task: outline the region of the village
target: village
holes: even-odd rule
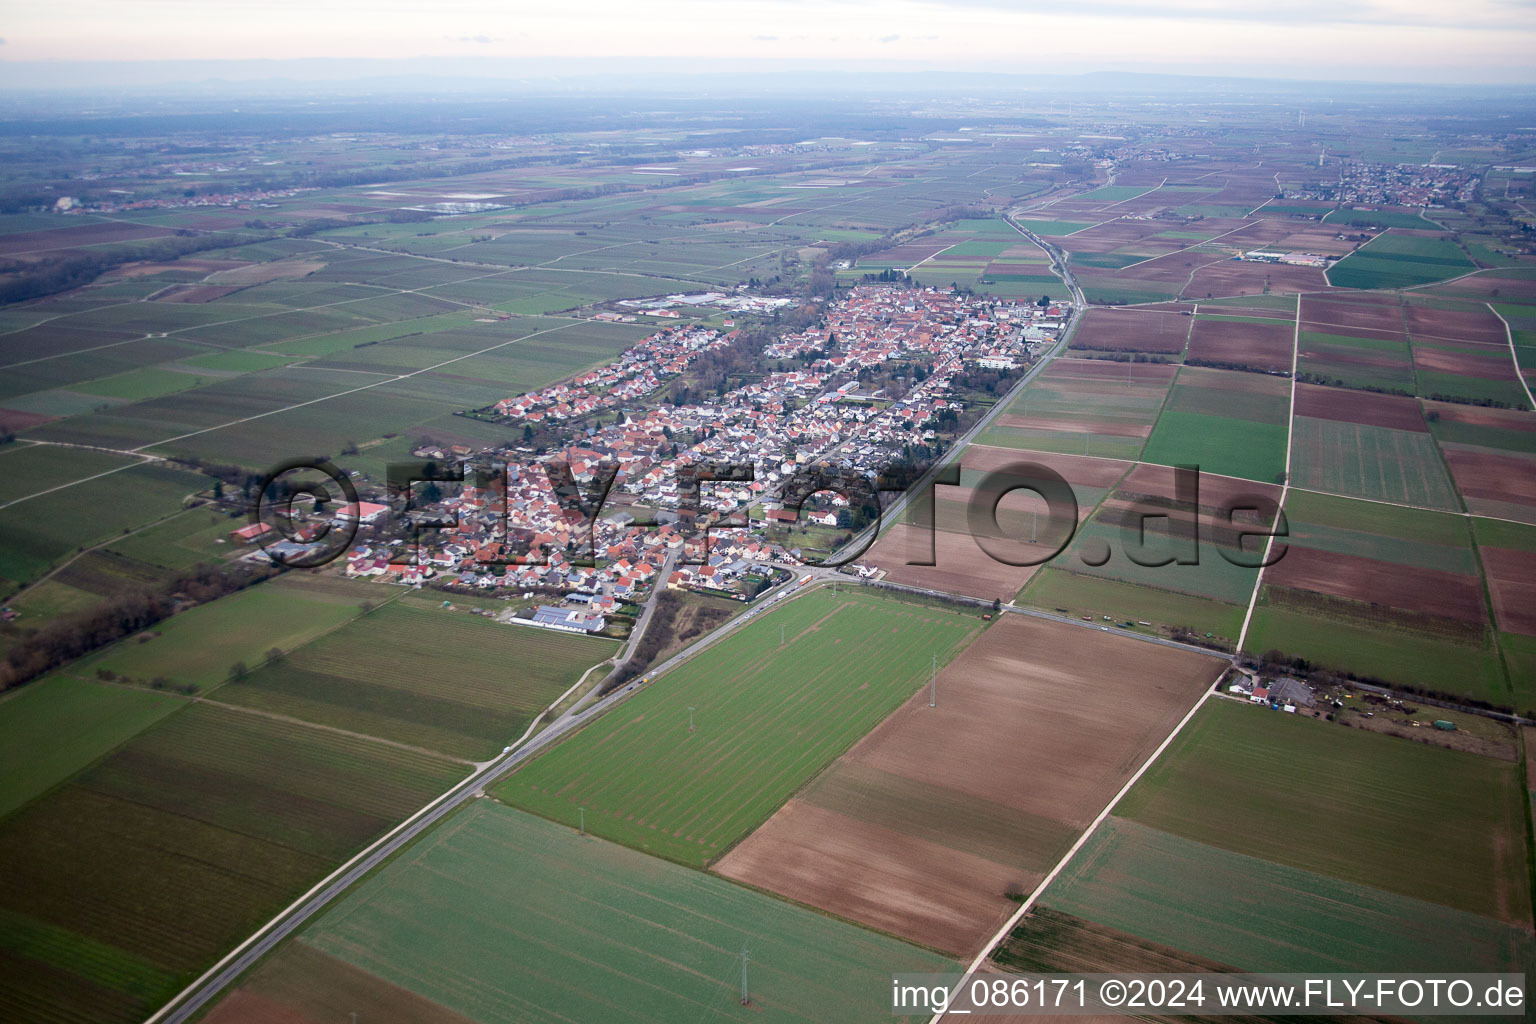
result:
[[[565,631],[600,632],[609,616],[661,586],[748,601],[768,585],[777,566],[796,564],[806,550],[828,551],[864,520],[845,495],[822,491],[798,508],[785,506],[781,489],[800,470],[877,475],[896,465],[921,466],[940,456],[967,408],[964,384],[978,373],[998,394],[1054,340],[1070,312],[1060,304],[1011,302],[932,288],[859,285],[828,306],[817,325],[770,340],[736,386],[680,404],[681,386],[700,359],[744,344],[743,332],[690,325],[663,328],[607,364],[553,386],[500,400],[488,411],[529,438],[534,427],[560,426],[562,441],[536,453],[523,444],[476,452],[462,446],[419,445],[412,455],[442,465],[467,464],[466,483],[419,486],[412,500],[412,519],[392,513],[385,493],[333,511],[335,521],[359,530],[339,569],[350,577],[503,596],[521,601],[518,621]],[[586,493],[616,469],[603,511],[593,519],[552,484],[550,467],[569,467],[570,482]],[[705,483],[690,494],[684,471],[707,464],[751,467],[750,479]],[[251,527],[237,539],[253,543],[270,538]]]

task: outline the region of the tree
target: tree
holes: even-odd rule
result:
[[[1048,307],[1050,304],[1050,296],[1043,294],[1037,301],[1036,305],[1042,309]]]
[[[266,652],[265,659],[268,664],[274,664],[283,659],[285,653],[280,647],[273,647]]]
[[[235,682],[239,682],[245,679],[248,674],[248,669],[246,665],[243,661],[237,661],[232,664],[229,673],[230,679]]]

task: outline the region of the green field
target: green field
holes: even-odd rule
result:
[[[112,453],[45,445],[10,444],[0,448],[0,504],[67,484],[79,479],[139,464],[141,460]],[[46,496],[32,500],[46,504]]]
[[[162,396],[207,384],[207,378],[151,366],[78,385],[75,389],[88,394],[131,401],[139,401]]]
[[[699,872],[647,856],[494,803],[478,802],[455,816],[353,894],[301,937],[298,948],[254,974],[246,990],[311,1013],[337,983],[337,961],[484,1024],[544,1021],[666,1022],[701,1020],[806,1021],[876,1021],[888,1018],[891,972],[955,970],[947,958]],[[750,1007],[740,1006],[741,949],[748,948]]]
[[[1417,214],[1400,212],[1383,211],[1377,212],[1340,209],[1329,212],[1323,219],[1323,223],[1364,227],[1397,228],[1424,230],[1439,230],[1439,226]]]
[[[1440,571],[1476,575],[1480,573],[1464,520],[1458,515],[1420,510],[1381,502],[1369,502],[1292,488],[1286,502],[1290,544]]]
[[[1177,593],[1048,566],[1035,574],[1018,599],[1031,606],[1076,617],[1088,615],[1098,621],[1105,613],[1118,622],[1150,622],[1155,626],[1173,629],[1186,629],[1201,635],[1208,633],[1230,646],[1234,645],[1241,628],[1245,607],[1182,593]]]
[[[1195,464],[1204,472],[1277,483],[1285,469],[1289,382],[1230,371],[1183,367],[1173,385],[1165,407],[1143,451],[1143,461],[1166,465]]]
[[[4,766],[0,788],[0,817],[5,816],[64,780],[180,706],[184,702],[169,695],[54,676],[32,683],[0,700],[0,745]]]
[[[1336,287],[1374,289],[1406,287],[1435,282],[1477,269],[1455,243],[1450,240],[1386,234],[1378,236],[1339,262],[1327,272],[1327,279]]]
[[[29,580],[81,549],[179,511],[185,498],[209,485],[208,477],[154,464],[133,466],[108,476],[67,487],[0,510],[0,577],[17,582]]]
[[[145,640],[130,639],[80,664],[76,671],[83,676],[102,669],[144,683],[158,677],[207,689],[223,682],[237,660],[254,669],[272,647],[287,651],[321,635],[361,613],[363,601],[382,599],[367,592],[364,584],[350,584],[298,575],[264,583],[208,604],[197,606],[159,624]]]
[[[1460,510],[1460,501],[1431,434],[1368,425],[1298,416],[1294,422],[1292,482],[1295,486],[1350,496],[1443,510]]]
[[[462,777],[462,766],[367,741],[207,705],[193,705],[170,716],[0,824],[0,951],[8,966],[0,1011],[9,1020],[61,1014],[67,1019],[135,1022],[354,852]],[[74,1001],[91,1009],[63,1012]]]
[[[981,628],[977,613],[820,587],[759,618],[648,687],[495,787],[498,798],[563,823],[576,823],[581,806],[590,832],[688,864],[706,865],[777,809],[796,789],[902,703],[926,681],[932,654],[941,666]],[[694,707],[696,732],[688,733],[689,708]]]
[[[1116,809],[1118,815],[1178,836],[1296,868],[1519,924],[1532,919],[1523,842],[1525,787],[1519,767],[1513,763],[1342,726],[1299,714],[1285,714],[1227,701],[1209,701]],[[1271,767],[1261,799],[1254,799],[1255,767]]]
[[[1101,826],[1041,897],[1042,905],[1218,962],[1254,972],[1437,971],[1530,971],[1536,962],[1531,932],[1476,914],[1232,852],[1113,817]],[[1268,789],[1254,765],[1252,800],[1262,805]]]
[[[1298,373],[1313,382],[1393,393],[1410,394],[1415,392],[1416,379],[1410,346],[1406,341],[1388,338],[1370,338],[1303,330],[1298,337]]]
[[[1022,226],[1039,235],[1058,236],[1068,235],[1092,226],[1092,222],[1075,222],[1048,220],[1037,220],[1021,216],[1018,220]]]
[[[1285,469],[1286,426],[1228,417],[1212,416],[1169,409],[1164,411],[1143,451],[1143,461],[1165,465],[1194,464],[1204,472],[1268,482],[1278,482]]]
[[[1119,507],[1099,509],[1080,529],[1070,545],[1050,564],[1070,572],[1116,580],[1164,592],[1179,592],[1226,604],[1247,606],[1259,570],[1231,564],[1207,529],[1200,539],[1197,564],[1140,565],[1129,557],[1130,550],[1138,548],[1138,555],[1144,563],[1183,555],[1184,551],[1170,537],[1170,522],[1163,507],[1136,506],[1152,516],[1145,520],[1131,514],[1129,523]],[[1103,565],[1093,566],[1083,557],[1097,549],[1111,551],[1111,556]],[[1248,540],[1249,551],[1255,551],[1264,539]],[[1128,494],[1118,497],[1135,502]]]
[[[584,670],[614,655],[619,645],[614,641],[501,623],[468,612],[409,606],[397,601],[343,625],[286,657],[220,689],[216,700],[265,710],[474,760],[488,759],[524,732],[532,718],[580,678]]]
[[[1407,684],[1451,694],[1461,694],[1506,707],[1512,701],[1498,658],[1484,630],[1480,635],[1459,628],[1454,636],[1406,625],[1407,617],[1355,602],[1329,600],[1313,601],[1310,595],[1302,595],[1302,605],[1295,603],[1300,592],[1263,587],[1245,642],[1245,651],[1258,655],[1274,649],[1289,657],[1301,657],[1319,667],[1352,673],[1364,678]]]

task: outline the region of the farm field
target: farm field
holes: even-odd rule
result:
[[[1200,475],[1192,483],[1199,488],[1193,506],[1181,498],[1173,469],[1143,464],[1132,469],[1100,505],[1067,548],[1050,565],[1074,573],[1105,578],[1165,592],[1172,591],[1227,604],[1245,605],[1253,590],[1258,568],[1250,567],[1261,554],[1262,537],[1249,536],[1241,541],[1221,508],[1229,502],[1236,507],[1249,503],[1252,497],[1279,498],[1279,490],[1228,478]],[[1269,529],[1249,513],[1239,514],[1235,524],[1248,534]],[[1167,621],[1160,614],[1151,621]]]
[[[1417,400],[1298,384],[1292,450],[1292,483],[1298,487],[1427,508],[1459,510],[1460,502]]]
[[[1394,234],[1389,231],[1374,238],[1328,270],[1328,280],[1336,287],[1369,289],[1398,288],[1425,284],[1456,276],[1476,269],[1454,242],[1446,239]]]
[[[1179,312],[1135,309],[1093,309],[1086,313],[1070,344],[1073,350],[1152,353],[1177,356],[1183,353],[1195,319]]]
[[[1519,453],[1536,454],[1536,418],[1516,410],[1506,410],[1431,402],[1425,404],[1426,412],[1434,415],[1428,426],[1438,441]]]
[[[181,707],[183,702],[169,695],[53,675],[7,695],[0,703],[0,751],[4,752],[3,786],[0,790],[0,819],[37,797],[152,724]]]
[[[1346,971],[1527,971],[1536,956],[1529,929],[1368,886],[1344,881],[1202,844],[1113,816],[1105,822],[1041,898],[1043,907],[1117,930],[1162,946],[1251,972]]]
[[[1106,458],[1136,459],[1156,420],[1176,371],[1172,366],[1057,357],[1037,376],[976,439],[978,444]]]
[[[1116,808],[1116,815],[1188,839],[1274,862],[1521,925],[1531,924],[1529,888],[1519,837],[1524,828],[1524,782],[1519,764],[1354,729],[1301,714],[1289,715],[1223,700],[1211,700]],[[1285,786],[1266,786],[1264,801],[1250,799],[1255,767],[1284,765]],[[1404,847],[1415,851],[1410,860],[1397,855]],[[1468,876],[1480,879],[1476,887],[1465,884]]]
[[[1104,614],[1122,625],[1128,621],[1138,626],[1143,621],[1152,624],[1149,628],[1187,631],[1210,638],[1229,648],[1235,646],[1242,624],[1244,607],[1192,595],[1071,571],[1064,565],[1044,568],[1017,598],[1017,602],[1049,612],[1102,621]]]
[[[1502,451],[1457,443],[1442,443],[1441,448],[1453,478],[1468,510],[1477,515],[1536,524],[1536,457],[1523,453]]]
[[[1431,970],[1438,962],[1466,970],[1525,970],[1535,961],[1528,879],[1518,837],[1524,830],[1525,779],[1520,765],[1212,698],[1052,883],[1020,927],[991,955],[995,963],[1012,970],[1206,970],[1216,966],[1249,971]]]
[[[0,447],[0,504],[70,483],[83,477],[110,472],[142,463],[140,459],[111,453],[43,445],[12,444]]]
[[[889,1015],[890,972],[956,970],[953,960],[726,882],[485,800],[456,814],[351,896],[230,995],[205,1018],[213,1024],[323,1019],[336,983],[366,989],[376,978],[425,1020],[500,1022],[595,1020],[641,1023],[699,1019],[773,1021],[875,1021]],[[740,1006],[740,952],[749,948],[751,1007]]]
[[[44,1008],[93,1021],[137,1021],[353,852],[461,777],[462,768],[447,761],[210,705],[193,705],[141,732],[59,788],[0,822],[0,857],[8,866],[0,888],[0,942],[13,969],[0,989],[0,1010],[8,1020],[36,1016]],[[80,835],[89,821],[89,841]]]
[[[214,699],[411,745],[470,760],[486,760],[522,734],[535,715],[578,680],[584,671],[616,653],[618,642],[501,623],[467,613],[404,605],[396,600],[341,626],[277,661],[263,665],[220,689]]]
[[[1479,555],[1482,561],[1496,625],[1499,630],[1536,637],[1536,564],[1536,527],[1503,521],[1472,519]]]
[[[584,806],[587,831],[693,866],[707,865],[779,807],[797,788],[919,689],[934,655],[941,666],[980,630],[981,622],[975,611],[822,588],[812,590],[753,622],[660,679],[495,787],[497,798],[563,823],[574,822]],[[697,731],[687,732],[691,706]]]
[[[85,677],[103,670],[142,684],[158,676],[174,684],[190,684],[204,691],[225,682],[235,661],[255,668],[274,647],[285,652],[314,639],[364,612],[364,603],[379,599],[362,584],[296,574],[263,583],[171,617],[151,631],[154,635],[143,641],[131,640],[112,647],[79,663],[72,671]],[[209,644],[209,636],[219,636],[219,644]]]
[[[1488,627],[1441,618],[1373,608],[1362,602],[1334,598],[1308,591],[1266,585],[1262,585],[1243,650],[1258,655],[1276,651],[1287,657],[1300,657],[1321,668],[1352,673],[1362,678],[1404,684],[1485,701],[1504,708],[1512,699]]]
[[[1273,373],[1290,371],[1295,337],[1294,325],[1283,320],[1253,317],[1246,318],[1202,313],[1194,318],[1185,359],[1188,364]]]
[[[1130,464],[1113,460],[1020,451],[971,444],[962,452],[960,487],[935,487],[932,565],[906,564],[929,559],[929,531],[918,524],[916,503],[874,544],[862,561],[885,570],[883,580],[987,599],[1008,600],[1021,589],[1066,534],[1049,525],[1049,508],[1041,497],[1028,489],[1008,492],[997,505],[997,523],[1005,538],[1003,555],[1015,561],[1032,560],[1033,564],[1016,566],[992,557],[971,537],[967,509],[986,474],[1016,466],[1025,474],[1033,467],[1059,474],[1072,490],[1079,521],[1087,517],[1109,489],[1130,468]],[[1027,544],[1033,536],[1039,547]]]
[[[1302,330],[1298,338],[1297,374],[1300,382],[1404,395],[1416,393],[1417,384],[1411,348],[1406,339],[1388,332],[1358,335],[1338,333],[1349,328],[1337,327],[1332,331]]]
[[[1181,369],[1143,453],[1144,461],[1166,465],[1197,464],[1203,472],[1275,483],[1284,471],[1290,384],[1282,378],[1186,366]]]
[[[991,934],[1014,908],[1008,894],[1028,893],[1219,673],[1217,659],[1017,615],[1006,615],[940,673],[936,706],[920,691],[713,867],[718,873],[960,956]],[[1090,705],[1079,697],[1088,686],[1096,695]]]
[[[0,578],[12,586],[34,579],[82,546],[92,545],[179,511],[185,497],[207,487],[207,478],[186,471],[152,464],[134,466],[87,483],[77,483],[0,509]]]

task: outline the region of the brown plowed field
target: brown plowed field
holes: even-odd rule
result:
[[[979,445],[971,445],[965,449],[961,460],[964,468],[970,470],[989,471],[1018,462],[1039,464],[1060,473],[1067,481],[1075,486],[1103,488],[1111,486],[1120,479],[1130,464],[1126,461],[1010,449]]]
[[[1536,552],[1483,546],[1480,550],[1497,623],[1501,630],[1536,636]]]
[[[928,691],[917,694],[714,867],[724,875],[957,955],[974,953],[1017,907],[1007,894],[1031,891],[1220,672],[1223,663],[1213,658],[1065,624],[1006,614],[940,675],[937,708],[930,708]]]
[[[1536,458],[1512,454],[1500,454],[1456,444],[1441,444],[1458,489],[1464,497],[1536,506]]]
[[[1333,299],[1320,299],[1307,295],[1302,298],[1301,318],[1302,329],[1335,334],[1352,334],[1354,329],[1365,329],[1370,337],[1393,336],[1404,339],[1404,324],[1402,312],[1396,299],[1379,299],[1367,297],[1353,297],[1349,300]]]
[[[1276,246],[1288,252],[1303,252],[1337,256],[1341,257],[1349,252],[1354,244],[1336,239],[1336,231],[1326,226],[1307,227],[1288,235]],[[1284,205],[1304,205],[1287,201]]]
[[[163,273],[180,272],[207,274],[248,265],[247,261],[192,258],[185,257],[171,262],[131,264],[115,269],[102,277],[109,280],[147,276]]]
[[[1407,308],[1409,334],[1414,338],[1450,341],[1462,344],[1477,344],[1494,345],[1507,349],[1508,340],[1504,324],[1488,310],[1444,310],[1410,304]]]
[[[1288,322],[1256,323],[1219,320],[1197,317],[1190,336],[1186,360],[1201,360],[1249,366],[1262,370],[1291,370],[1294,327]]]
[[[217,1003],[203,1019],[206,1024],[327,1024],[348,1021],[353,1013],[360,1022],[389,1022],[393,1024],[473,1024],[467,1017],[301,942],[293,942],[259,968],[243,985]]]
[[[1265,582],[1404,610],[1476,623],[1484,623],[1486,615],[1479,584],[1475,577],[1292,545],[1284,556],[1266,571]]]
[[[1536,434],[1536,418],[1526,411],[1469,406],[1455,403],[1427,402],[1425,408],[1437,413],[1442,421],[1447,421]]]
[[[1460,278],[1453,282],[1435,287],[1434,293],[1488,299],[1497,298],[1502,301],[1521,300],[1528,301],[1536,297],[1536,280],[1497,276],[1497,271],[1490,271],[1470,277]]]
[[[147,225],[107,222],[46,230],[12,233],[0,237],[0,256],[11,256],[51,252],[82,246],[170,236],[175,233],[170,229]]]
[[[1199,500],[1201,507],[1207,509],[1218,508],[1237,496],[1258,493],[1278,502],[1282,488],[1270,484],[1202,473],[1200,477]],[[1117,496],[1141,495],[1164,498],[1171,501],[1175,499],[1175,468],[1148,464],[1138,464],[1117,488]]]
[[[1202,305],[1196,302],[1200,313],[1233,316],[1275,319],[1290,324],[1294,318],[1294,312],[1285,310],[1228,305],[1216,305],[1208,303]]]
[[[963,498],[937,500],[936,514],[939,528],[934,531],[934,566],[906,565],[909,559],[927,556],[926,542],[917,527],[905,523],[895,525],[876,542],[860,561],[885,569],[885,578],[905,585],[940,590],[988,600],[1011,601],[1040,566],[1013,566],[997,561],[981,549],[965,528],[964,501],[968,499],[968,491]],[[963,493],[948,487],[950,493]],[[1042,546],[1042,557],[1049,551]]]
[[[1131,351],[1172,354],[1182,353],[1192,318],[1179,313],[1145,311],[1137,309],[1113,309],[1095,308],[1087,312],[1081,325],[1071,343],[1071,348],[1092,350]]]
[[[1413,358],[1418,368],[1434,372],[1441,372],[1490,380],[1514,380],[1514,362],[1510,359],[1507,349],[1500,355],[1478,355],[1415,344],[1413,348]]]
[[[1128,378],[1139,383],[1169,384],[1177,374],[1178,366],[1171,363],[1127,363],[1088,358],[1062,357],[1053,361],[1038,380],[1043,384],[1049,383],[1053,386],[1072,386],[1067,382],[1077,382],[1078,387],[1091,387],[1099,380],[1108,384],[1094,393],[1107,393],[1121,390]],[[1093,312],[1122,312],[1126,315],[1136,315],[1129,311],[1095,310]]]
[[[1074,251],[1091,253],[1108,252],[1164,230],[1165,226],[1153,221],[1138,221],[1116,220],[1079,231],[1071,236],[1070,248]],[[1060,214],[1060,219],[1071,221],[1070,217]],[[1024,221],[1026,227],[1029,221]]]
[[[1083,432],[1116,436],[1146,438],[1150,436],[1153,424],[1149,423],[1142,424],[1120,423],[1108,420],[1072,419],[1037,416],[1016,416],[1004,415],[997,420],[999,425],[1008,427],[1069,432]]]
[[[60,417],[45,414],[14,409],[0,408],[0,430],[15,432],[55,420]]]
[[[1297,383],[1295,399],[1295,415],[1419,432],[1428,432],[1418,401],[1412,398]]]
[[[1328,287],[1320,268],[1259,263],[1250,261],[1223,260],[1197,270],[1182,294],[1191,299],[1237,295],[1260,294],[1267,289],[1271,293],[1288,293],[1322,291]]]

